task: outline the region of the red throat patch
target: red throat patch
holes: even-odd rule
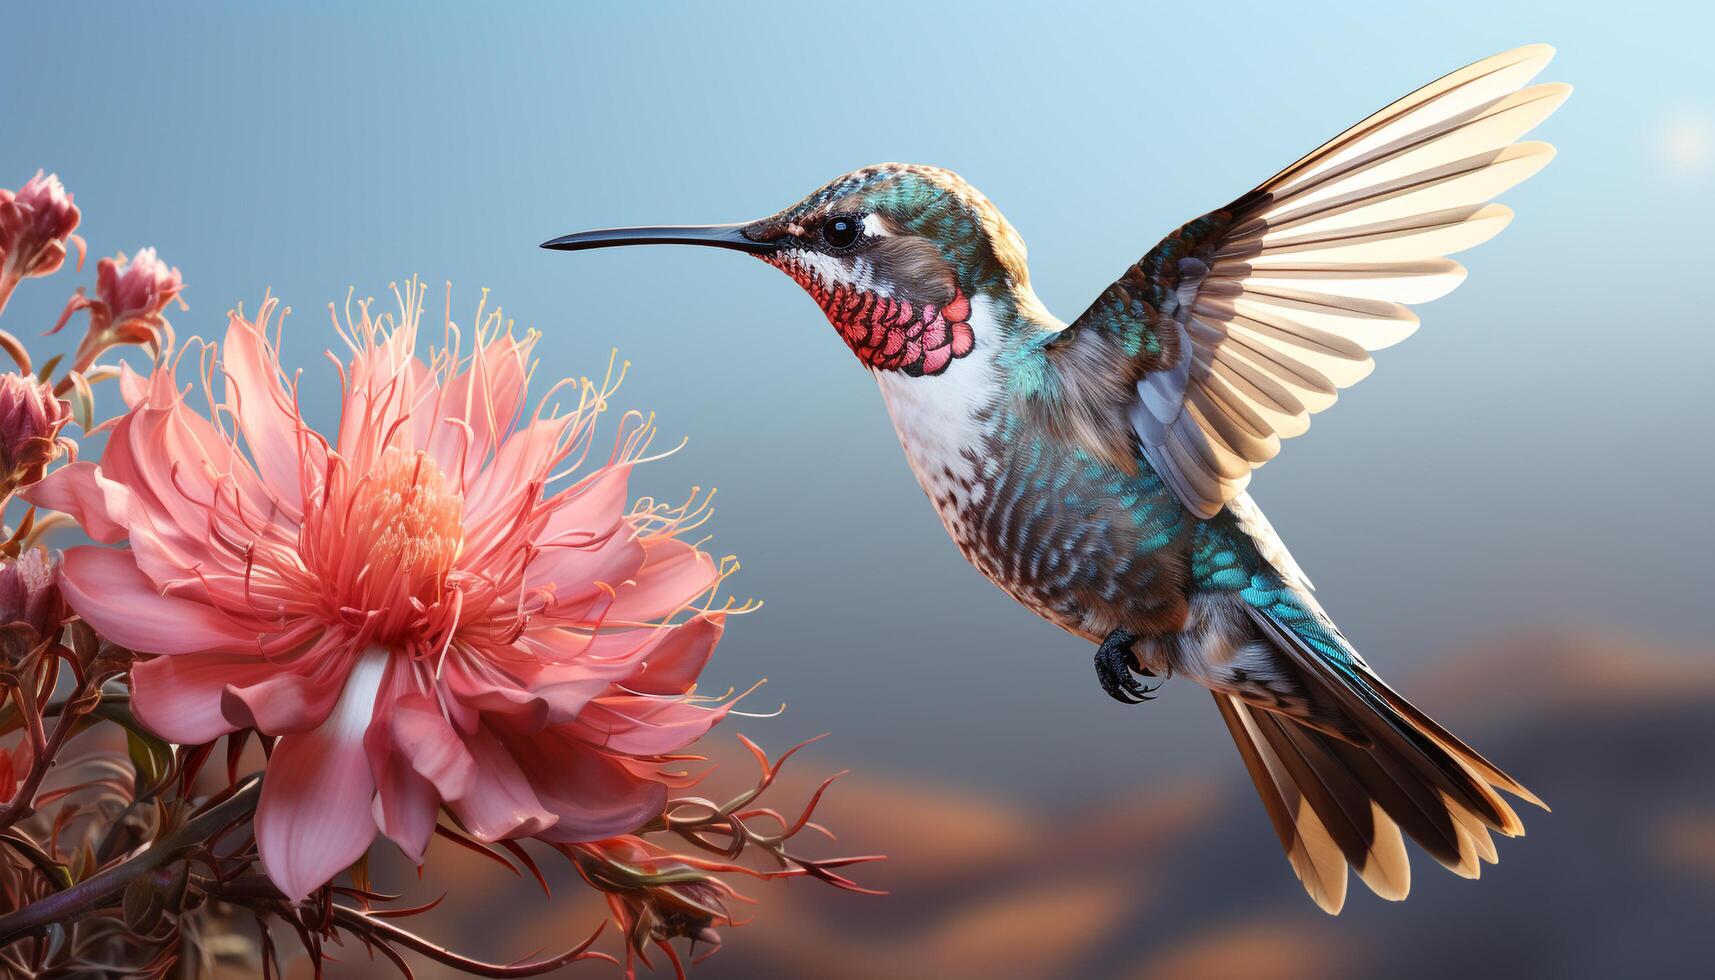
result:
[[[801,262],[779,255],[768,255],[763,260],[787,273],[813,297],[857,357],[871,368],[900,371],[913,376],[941,374],[953,360],[967,355],[974,348],[974,336],[969,321],[972,305],[958,288],[945,306],[915,305],[843,284],[831,287]]]

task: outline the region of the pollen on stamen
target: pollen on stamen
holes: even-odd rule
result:
[[[352,527],[360,541],[367,541],[372,562],[393,566],[397,573],[415,579],[441,576],[451,569],[463,546],[463,497],[429,455],[390,447],[385,450],[355,503]]]

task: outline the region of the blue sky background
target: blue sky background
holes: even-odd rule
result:
[[[518,321],[544,331],[538,379],[599,371],[614,344],[636,364],[619,402],[657,411],[665,437],[689,436],[689,448],[641,476],[640,490],[675,496],[692,483],[719,486],[714,546],[745,561],[734,588],[767,604],[731,631],[711,673],[721,684],[770,677],[755,705],[788,704],[784,718],[744,726],[771,745],[832,729],[830,754],[858,766],[958,777],[1022,794],[1100,795],[1117,775],[1079,757],[1121,744],[1141,747],[1131,782],[1207,764],[1236,779],[1238,765],[1204,696],[1180,682],[1143,709],[1114,705],[1095,686],[1088,647],[1017,608],[963,564],[909,475],[873,384],[804,295],[764,265],[705,250],[538,251],[541,239],[604,224],[731,221],[772,212],[840,172],[875,161],[909,160],[953,167],[994,199],[1029,241],[1039,294],[1069,317],[1167,230],[1226,201],[1385,102],[1481,56],[1536,40],[1561,48],[1543,79],[1571,81],[1576,94],[1536,135],[1559,146],[1557,162],[1503,199],[1519,216],[1499,239],[1463,256],[1468,284],[1422,311],[1425,326],[1260,473],[1251,487],[1349,635],[1385,673],[1404,679],[1446,653],[1498,632],[1588,628],[1708,646],[1712,466],[1707,377],[1715,356],[1708,288],[1715,206],[1715,137],[1706,6],[1443,3],[1435,5],[813,5],[261,5],[20,4],[0,15],[0,185],[18,186],[39,166],[58,172],[83,208],[92,257],[152,245],[185,273],[190,311],[172,316],[180,334],[219,333],[230,305],[254,306],[268,286],[294,306],[285,357],[331,394],[325,303],[415,274],[455,282],[455,310],[468,311],[485,285]],[[85,270],[25,288],[6,317],[14,333],[46,325]]]

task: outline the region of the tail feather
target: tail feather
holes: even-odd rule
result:
[[[1549,809],[1545,803],[1511,777],[1377,678],[1374,683],[1378,693],[1399,713],[1442,745],[1446,750],[1462,761],[1490,783],[1523,800],[1545,810]]]
[[[1367,789],[1373,793],[1378,804],[1393,817],[1401,828],[1441,865],[1464,877],[1473,877],[1478,869],[1474,855],[1480,852],[1470,840],[1467,830],[1441,795],[1390,754],[1382,754],[1340,742],[1330,742],[1330,749]],[[1483,829],[1482,838],[1488,840],[1487,831]]]
[[[1320,813],[1342,812],[1346,820],[1334,822],[1346,832],[1341,839],[1342,849],[1350,864],[1372,891],[1386,900],[1404,900],[1410,889],[1410,869],[1402,834],[1396,821],[1376,804],[1372,793],[1327,748],[1329,737],[1315,730],[1304,728],[1275,715],[1259,726],[1303,784],[1307,786],[1306,795]]]
[[[1310,684],[1342,705],[1350,722],[1379,748],[1385,746],[1416,764],[1413,768],[1490,828],[1509,837],[1523,834],[1522,821],[1491,785],[1490,772],[1502,787],[1524,788],[1391,690],[1344,644],[1344,640],[1320,617],[1295,629],[1263,610],[1248,606],[1253,618],[1272,645],[1301,671]],[[1344,662],[1335,663],[1306,636],[1309,631],[1319,627],[1344,648]]]
[[[1345,737],[1318,725],[1217,690],[1214,695],[1292,865],[1314,901],[1326,911],[1337,914],[1344,902],[1348,865],[1380,897],[1398,901],[1409,892],[1410,874],[1402,838],[1409,835],[1442,865],[1462,876],[1476,878],[1483,863],[1498,859],[1490,831],[1514,837],[1523,833],[1523,823],[1497,789],[1541,806],[1533,794],[1380,681],[1322,617],[1290,624],[1254,606],[1251,612],[1261,635],[1325,702],[1336,705],[1354,735]]]
[[[1337,912],[1343,900],[1345,871],[1349,864],[1375,893],[1390,900],[1404,899],[1410,888],[1409,863],[1399,827],[1348,768],[1338,763],[1324,743],[1333,741],[1329,736],[1228,696],[1215,696],[1231,726],[1236,718],[1249,744],[1240,741],[1241,749],[1249,748],[1263,762],[1274,797],[1298,804],[1285,808],[1290,816],[1290,833],[1318,842],[1325,836],[1335,849],[1317,869],[1336,876],[1343,884],[1337,891],[1321,888],[1328,901],[1316,900],[1326,911]],[[1310,834],[1305,834],[1305,823],[1314,821]]]
[[[1293,869],[1313,901],[1326,912],[1337,915],[1344,903],[1347,889],[1346,860],[1313,808],[1306,807],[1299,788],[1256,727],[1256,715],[1244,701],[1215,692],[1214,696],[1262,800]]]

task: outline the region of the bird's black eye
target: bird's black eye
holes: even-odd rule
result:
[[[821,230],[823,240],[831,247],[837,249],[849,248],[856,243],[862,232],[862,224],[857,216],[846,214],[829,216],[823,223]]]

